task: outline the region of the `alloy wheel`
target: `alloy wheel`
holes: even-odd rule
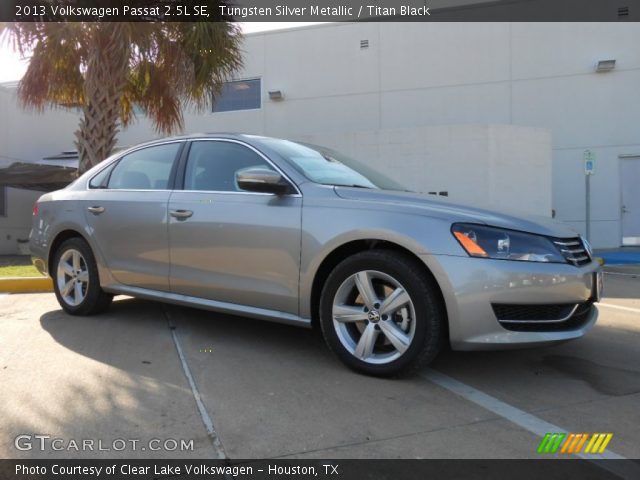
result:
[[[89,273],[87,263],[84,257],[78,250],[72,249],[67,249],[61,256],[58,264],[57,273],[57,284],[60,295],[65,302],[71,306],[76,306],[82,303],[87,294],[89,283]]]
[[[415,311],[413,303],[406,289],[393,277],[385,273],[373,270],[364,270],[349,276],[338,289],[334,298],[332,312],[334,328],[342,345],[355,357],[364,362],[374,364],[384,364],[392,362],[404,354],[411,344],[415,334]]]

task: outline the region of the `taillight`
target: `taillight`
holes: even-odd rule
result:
[[[39,207],[37,202],[35,202],[32,211],[32,215],[34,216],[38,215]]]

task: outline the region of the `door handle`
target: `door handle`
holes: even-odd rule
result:
[[[183,220],[188,218],[192,216],[193,212],[189,210],[171,210],[170,213],[171,216],[179,220]]]
[[[94,214],[94,215],[98,215],[104,212],[105,210],[105,208],[101,206],[91,206],[93,207],[88,207],[88,211]]]

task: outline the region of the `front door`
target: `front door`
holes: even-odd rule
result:
[[[621,159],[621,178],[622,200],[622,245],[640,245],[640,157],[637,158],[627,158]]]
[[[169,260],[167,222],[167,207],[170,194],[169,184],[172,170],[182,143],[175,142],[140,149],[126,155],[107,171],[102,172],[91,180],[85,208],[86,221],[93,231],[95,241],[106,263],[116,280],[123,284],[158,290],[168,291]]]
[[[274,168],[267,160],[247,145],[229,140],[213,139],[192,142],[184,171],[184,189],[173,191],[169,204],[169,234],[171,265],[170,279],[172,292],[218,301],[296,314],[298,313],[298,281],[299,271],[302,198],[298,195],[278,195],[246,192],[239,189],[236,182],[236,171],[250,167]]]

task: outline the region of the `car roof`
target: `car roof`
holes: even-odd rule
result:
[[[138,144],[135,146],[150,145],[175,140],[186,140],[202,138],[219,138],[245,140],[258,140],[261,138],[269,138],[259,135],[231,132],[206,132],[204,133],[193,133],[168,137],[159,138]]]

